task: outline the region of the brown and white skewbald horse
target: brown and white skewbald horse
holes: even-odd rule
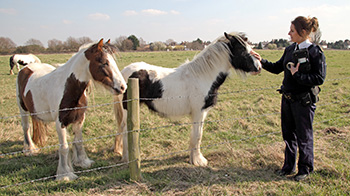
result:
[[[43,145],[46,139],[45,122],[55,122],[60,145],[59,150],[59,160],[56,180],[72,180],[78,178],[74,173],[71,161],[77,166],[85,168],[89,167],[95,162],[89,159],[84,149],[82,141],[82,127],[84,122],[87,103],[87,96],[86,92],[91,80],[96,81],[116,95],[124,93],[127,86],[118,68],[113,55],[117,49],[108,42],[103,44],[103,38],[97,43],[83,46],[76,54],[63,65],[57,68],[47,64],[35,63],[29,65],[21,69],[17,77],[16,87],[17,95],[17,100],[22,119],[22,124],[24,135],[24,150],[26,154],[30,154],[38,152],[37,145]],[[74,133],[73,154],[72,160],[69,159],[69,148],[67,140],[67,126],[71,124]],[[32,118],[33,126],[33,139],[31,138],[29,120],[29,113]]]

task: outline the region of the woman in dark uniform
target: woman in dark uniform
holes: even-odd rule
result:
[[[314,170],[313,133],[313,129],[312,125],[316,107],[315,103],[318,99],[319,85],[323,84],[326,74],[326,69],[325,56],[319,46],[311,43],[309,36],[311,32],[316,32],[319,26],[317,18],[307,18],[300,15],[291,22],[290,30],[288,34],[294,43],[286,48],[281,59],[274,63],[270,62],[265,59],[262,59],[258,53],[252,51],[252,55],[260,59],[264,69],[272,73],[277,74],[284,72],[284,78],[282,86],[279,90],[282,95],[281,114],[282,135],[286,145],[285,150],[285,159],[281,170],[277,171],[278,175],[284,176],[293,174],[296,170],[297,147],[299,149],[298,172],[293,178],[298,181],[303,180]]]

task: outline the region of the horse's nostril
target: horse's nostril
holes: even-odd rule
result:
[[[125,91],[125,89],[126,89],[124,85],[123,85],[120,87],[121,91]]]

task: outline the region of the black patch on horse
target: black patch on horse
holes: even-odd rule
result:
[[[206,109],[216,104],[217,102],[217,94],[219,87],[223,84],[226,79],[228,75],[227,73],[220,72],[216,79],[213,83],[209,91],[208,92],[207,96],[205,98],[205,104],[202,108],[202,110]]]
[[[25,61],[19,60],[18,63],[23,66],[25,66],[29,64],[24,62]]]
[[[230,51],[230,61],[232,66],[236,69],[246,72],[258,71],[259,70],[255,67],[254,62],[251,55],[247,52],[246,46],[242,45],[241,41],[245,41],[246,39],[245,37],[241,36],[242,40],[237,40],[240,39],[228,34],[224,34],[229,41],[227,45]]]
[[[155,81],[153,82],[150,80],[148,72],[142,69],[138,71],[133,73],[129,78],[138,78],[139,80],[139,93],[140,99],[141,97],[140,103],[145,103],[148,107],[149,109],[153,111],[158,112],[155,107],[152,100],[142,100],[142,98],[148,98],[152,99],[161,98],[163,94],[163,86],[160,80]],[[127,102],[123,102],[123,105],[124,109],[127,109]],[[123,100],[127,100],[127,91],[124,95]]]

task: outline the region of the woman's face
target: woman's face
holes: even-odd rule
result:
[[[298,33],[295,28],[294,24],[291,24],[289,33],[288,34],[290,37],[292,42],[295,42],[299,44],[307,39],[305,38],[304,38],[298,34]]]

